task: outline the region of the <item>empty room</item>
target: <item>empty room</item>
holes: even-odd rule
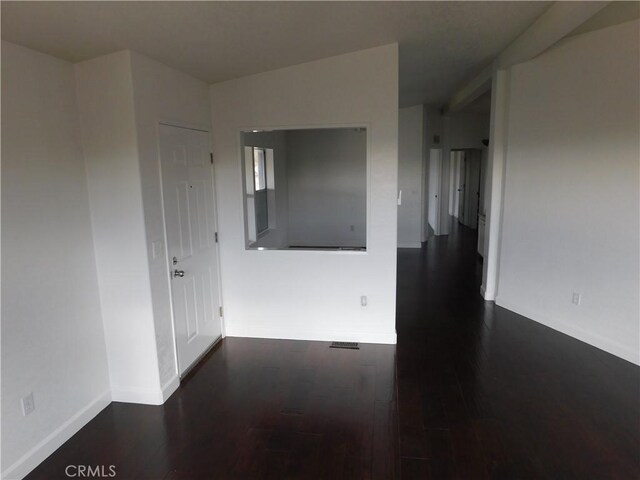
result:
[[[1,1],[1,410],[0,475],[3,480],[86,478],[171,480],[202,479],[636,479],[640,477],[640,1],[547,1]]]

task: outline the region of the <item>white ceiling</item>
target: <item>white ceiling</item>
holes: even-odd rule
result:
[[[475,74],[547,9],[551,2],[192,2],[19,2],[1,1],[1,26],[3,39],[73,62],[85,60],[126,48],[131,49],[211,83],[395,42],[400,43],[400,106],[423,103],[443,105],[459,86]]]

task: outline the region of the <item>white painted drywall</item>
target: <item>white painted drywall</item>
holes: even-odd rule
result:
[[[79,138],[73,65],[69,63],[2,41],[2,362],[2,478],[21,478],[52,452],[110,402],[109,381],[90,218],[87,183]],[[26,417],[22,414],[21,397],[34,393],[35,411]]]
[[[401,205],[398,206],[398,246],[402,248],[420,248],[422,239],[421,230],[423,222],[421,218],[423,198],[422,184],[423,172],[424,116],[423,105],[400,109],[399,114],[398,151],[398,188],[402,193]]]
[[[489,132],[490,120],[488,114],[476,112],[460,112],[446,114],[443,118],[446,144],[452,149],[480,149],[482,146],[482,140],[489,137]]]
[[[314,129],[290,130],[286,132],[288,199],[288,238],[290,246],[366,247],[366,198],[367,176],[367,133],[364,129],[342,128],[338,129]]]
[[[483,278],[480,290],[483,297],[486,301],[495,301],[498,281],[498,271],[500,244],[500,232],[502,219],[503,190],[505,162],[507,147],[509,84],[509,70],[499,70],[494,73],[492,78],[491,99],[490,132],[486,184],[486,215],[483,263]]]
[[[145,257],[148,267],[148,281],[150,285],[152,309],[150,313],[153,319],[161,390],[163,400],[174,391],[178,384],[170,299],[169,262],[166,256],[160,165],[158,150],[158,124],[162,122],[210,131],[210,114],[208,85],[203,82],[139,54],[130,52],[134,115],[142,201],[146,250]],[[160,245],[160,254],[153,258],[153,242]]]
[[[269,218],[270,229],[251,246],[269,248],[285,248],[289,247],[288,234],[288,224],[289,220],[288,207],[287,148],[285,131],[274,131],[272,132],[249,132],[243,133],[244,146],[261,147],[273,149],[274,155],[274,177],[275,189],[268,191],[268,201],[274,201],[276,214],[274,227],[271,218]]]
[[[117,401],[160,404],[177,388],[178,384],[170,298],[168,261],[166,256],[160,169],[157,138],[158,125],[162,122],[205,130],[210,130],[208,86],[202,82],[133,52],[123,51],[78,64],[76,70],[84,152],[88,175],[92,216],[113,399]]]
[[[217,84],[211,87],[213,142],[216,166],[222,265],[224,280],[225,322],[228,335],[237,336],[395,343],[395,316],[397,208],[398,49],[396,44],[344,55]],[[278,250],[245,250],[244,238],[240,130],[255,128],[327,126],[367,124],[369,139],[367,221],[367,252],[286,251]],[[362,307],[359,300],[362,295],[368,295],[368,307]]]
[[[639,363],[639,291],[639,236],[640,90],[640,22],[633,21],[570,38],[532,61],[513,67],[511,72],[508,140],[497,303],[632,362]],[[580,305],[571,304],[574,291],[583,295]]]
[[[77,89],[83,148],[87,172],[94,242],[113,400],[147,403],[162,403],[156,346],[144,218],[133,100],[133,84],[131,76],[131,55],[124,51],[76,64]]]

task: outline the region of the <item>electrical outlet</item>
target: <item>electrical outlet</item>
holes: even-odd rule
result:
[[[581,301],[581,294],[577,292],[573,292],[572,299],[572,303],[575,305],[580,305]]]
[[[360,301],[361,299],[361,305],[362,307],[366,307],[368,303],[368,301],[367,296],[362,295]]]
[[[33,392],[30,393],[30,394],[25,397],[22,398],[22,404],[23,416],[27,416],[35,410],[35,405],[33,396]]]

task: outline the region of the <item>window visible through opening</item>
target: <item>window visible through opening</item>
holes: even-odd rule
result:
[[[254,180],[255,200],[256,230],[259,235],[269,229],[268,202],[268,197],[266,175],[266,152],[264,148],[253,147],[253,162]]]
[[[254,148],[254,181],[255,191],[260,191],[266,189],[266,169],[265,150],[261,148]]]
[[[345,250],[366,251],[367,231],[367,162],[368,140],[366,126],[346,126],[338,128],[304,128],[253,130],[241,132],[241,157],[245,199],[245,249],[272,250]]]

